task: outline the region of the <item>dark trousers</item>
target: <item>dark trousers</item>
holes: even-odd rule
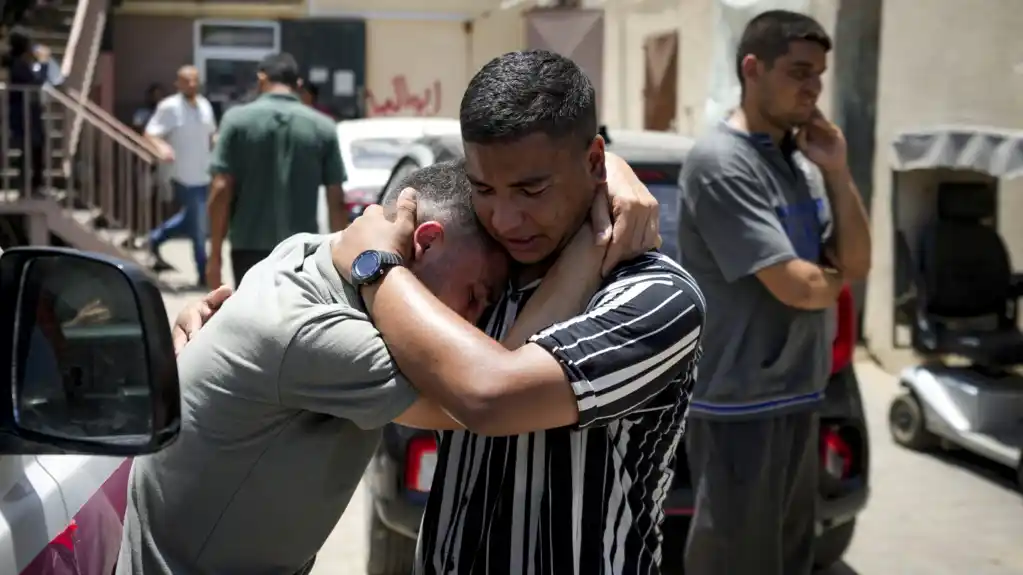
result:
[[[232,249],[231,254],[233,276],[236,289],[240,284],[245,274],[255,265],[270,255],[272,250],[262,250]]]
[[[819,456],[818,451],[819,424],[816,412],[791,414],[748,421],[725,421],[690,418],[686,432],[687,451],[695,493],[695,508],[685,552],[685,571],[687,575],[810,575],[813,563]]]

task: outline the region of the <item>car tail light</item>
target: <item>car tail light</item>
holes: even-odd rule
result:
[[[832,373],[836,373],[851,363],[854,354],[856,335],[856,322],[854,298],[848,286],[845,286],[840,293],[837,302],[837,317],[836,336],[833,343],[832,360]]]
[[[634,172],[639,180],[646,184],[671,183],[677,183],[677,178],[674,182],[668,173],[660,170],[640,167],[635,167]]]
[[[356,217],[362,213],[369,205],[376,203],[379,190],[367,188],[354,188],[350,189],[345,189],[346,208],[352,218]]]
[[[405,481],[407,489],[420,492],[429,492],[432,483],[437,461],[437,451],[435,439],[431,437],[416,437],[409,442],[407,450],[406,471]]]
[[[61,546],[74,553],[75,545],[75,535],[78,529],[78,525],[73,518],[67,527],[51,541],[52,544]]]
[[[821,443],[821,464],[825,473],[834,479],[844,479],[849,475],[852,468],[853,458],[852,450],[848,444],[841,436],[836,428],[829,427],[822,430]]]

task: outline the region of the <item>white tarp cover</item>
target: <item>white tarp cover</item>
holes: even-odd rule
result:
[[[712,125],[725,117],[729,111],[738,105],[740,96],[740,87],[736,67],[736,50],[744,28],[751,19],[758,14],[768,10],[781,9],[810,14],[810,0],[715,0],[714,10],[715,28],[715,42],[709,94],[705,105],[704,118],[707,125]]]
[[[902,132],[894,140],[892,145],[894,168],[901,171],[940,168],[977,171],[999,178],[1013,178],[1023,176],[1023,131],[986,127],[962,126],[937,126],[923,129]]]

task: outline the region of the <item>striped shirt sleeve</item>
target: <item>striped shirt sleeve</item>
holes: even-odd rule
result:
[[[691,277],[673,262],[668,265],[647,256],[645,261],[615,275],[593,299],[584,314],[552,326],[530,338],[558,359],[569,378],[578,402],[579,428],[607,424],[640,408],[675,382],[681,382],[695,366],[705,314],[705,305],[702,294]]]

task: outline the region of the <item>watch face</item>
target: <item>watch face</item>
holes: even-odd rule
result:
[[[367,251],[359,255],[353,263],[353,279],[358,280],[366,279],[371,277],[379,271],[381,264],[380,257],[377,252]]]

